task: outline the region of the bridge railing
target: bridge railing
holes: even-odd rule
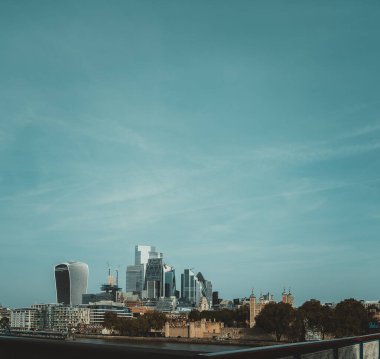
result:
[[[198,356],[203,358],[218,359],[264,359],[268,358],[273,359],[380,359],[379,348],[380,334],[375,334],[362,336],[328,340],[288,344],[246,349],[227,351],[212,353],[198,354]]]
[[[208,353],[204,353],[182,350],[157,349],[147,348],[142,344],[137,347],[119,344],[100,344],[86,343],[58,340],[0,336],[0,358],[24,358],[26,353],[28,358],[49,359],[67,358],[74,359],[79,359],[89,358],[93,359],[116,358],[166,359],[186,357],[196,359],[313,359],[379,359],[379,348],[380,334],[312,342],[277,345],[265,347]]]

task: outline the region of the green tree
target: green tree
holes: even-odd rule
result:
[[[9,322],[9,318],[5,317],[2,317],[0,320],[0,329],[7,330],[11,329],[10,328]]]
[[[119,325],[120,325],[119,320],[116,313],[115,312],[107,311],[104,316],[104,320],[103,324],[105,328],[110,329],[118,329]]]
[[[118,318],[110,314],[105,317],[105,324],[109,328],[115,329],[119,331],[120,335],[131,336],[148,336],[151,329],[160,330],[164,327],[166,320],[167,320],[165,314],[156,311],[148,313],[137,318]]]
[[[256,318],[256,325],[266,331],[275,335],[277,341],[280,341],[283,336],[291,333],[291,326],[295,320],[295,311],[290,304],[281,302],[279,303],[269,303],[266,305],[264,307]]]
[[[339,303],[338,303],[335,309],[335,316],[336,324],[335,333],[337,337],[353,336],[357,335],[361,335],[367,333],[371,317],[363,305],[358,301],[354,299],[347,299]]]
[[[249,321],[249,306],[247,305],[234,310],[224,309],[213,311],[205,311],[199,312],[198,310],[194,309],[190,312],[188,318],[192,321],[198,321],[204,318],[208,320],[214,320],[218,321],[223,322],[226,327],[244,327],[248,325]]]
[[[242,327],[249,326],[250,311],[249,306],[250,305],[243,305],[234,311],[234,320],[235,320],[238,327]]]
[[[191,321],[198,321],[202,318],[201,314],[202,313],[195,309],[194,309],[189,313],[188,318]]]
[[[153,311],[153,312],[146,313],[142,318],[146,320],[149,326],[149,329],[152,329],[159,330],[163,328],[167,319],[165,314],[157,311]]]
[[[321,305],[320,301],[312,299],[313,300],[306,301],[299,309],[300,312],[303,318],[304,327],[305,331],[310,331],[317,332],[321,333],[322,339],[324,339],[326,334],[334,332],[334,324],[335,320],[334,311],[330,307]]]
[[[134,318],[124,318],[120,320],[118,329],[121,335],[132,336],[145,336],[149,333],[150,327],[148,321],[144,316],[140,316],[142,317]]]
[[[299,309],[294,309],[294,319],[292,323],[290,323],[289,329],[287,335],[288,339],[291,341],[295,342],[300,341],[304,341],[305,339],[305,333],[304,316],[303,312]]]

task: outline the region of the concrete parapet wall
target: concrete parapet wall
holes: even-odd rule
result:
[[[363,343],[363,359],[378,359],[379,357],[379,342],[377,341],[370,341],[372,342],[367,342]]]
[[[354,345],[352,345],[338,349],[338,359],[360,359],[360,345],[358,344]]]
[[[334,351],[332,350],[324,350],[318,352],[306,354],[301,355],[301,359],[334,359]]]

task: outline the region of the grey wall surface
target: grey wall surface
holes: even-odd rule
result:
[[[338,358],[341,359],[360,359],[360,346],[358,343],[357,345],[353,345],[338,349]]]
[[[379,342],[377,341],[373,341],[369,342],[363,343],[363,359],[378,359],[379,357]]]
[[[322,350],[324,351],[314,352],[316,353],[305,354],[301,355],[301,359],[334,359],[334,354],[333,350]]]

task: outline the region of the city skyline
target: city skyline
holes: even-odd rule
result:
[[[164,252],[178,275],[186,268],[199,268],[222,298],[247,297],[252,287],[266,291],[291,286],[298,305],[311,298],[332,302],[350,298],[380,300],[380,289],[377,283],[380,223],[380,100],[379,1],[333,1],[196,0],[192,1],[151,0],[75,1],[21,1],[3,0],[0,4],[0,192],[0,283],[6,290],[0,290],[0,303],[8,307],[55,301],[53,266],[66,260],[81,261],[90,264],[89,293],[98,291],[99,281],[105,281],[108,262],[124,274],[119,283],[125,287],[125,267],[133,262],[135,243],[151,243]]]
[[[88,292],[96,292],[95,287],[87,291],[87,285],[89,277],[89,267],[87,263],[76,261],[66,261],[54,266],[55,295],[56,301],[41,301],[19,306],[7,305],[11,308],[18,308],[27,307],[35,305],[49,305],[53,303],[64,305],[77,305],[81,303],[82,292],[90,298],[96,294],[88,294]],[[265,292],[269,288],[250,288],[250,293],[242,296],[234,296],[227,298],[221,298],[219,295],[220,289],[212,290],[211,281],[205,279],[202,273],[195,274],[193,268],[184,268],[183,273],[179,274],[180,278],[181,289],[178,294],[180,299],[191,298],[188,304],[197,305],[201,296],[203,296],[212,302],[214,293],[222,300],[233,301],[237,299],[243,300],[247,300],[252,297],[266,300],[270,296],[272,301],[277,302],[284,302],[284,297],[291,296],[292,300],[297,307],[303,303],[295,301],[291,288],[284,285],[278,296],[269,292]],[[156,251],[156,246],[148,245],[135,245],[135,259],[134,263],[149,263],[150,259],[156,260],[160,259],[164,276],[167,270],[173,271],[175,282],[175,275],[174,268],[167,265],[164,261],[164,253]],[[109,262],[107,262],[107,280],[108,284],[112,285],[120,281],[119,274],[120,265],[112,270]],[[63,270],[70,271],[70,266],[74,266],[73,278],[69,275],[69,284],[64,284],[60,290],[57,282],[63,283],[66,279],[61,276],[57,278],[57,272],[59,273]],[[77,283],[74,285],[76,294],[74,302],[70,299],[66,298],[67,294],[71,298],[71,294],[72,280]],[[152,299],[146,290],[145,295],[141,295],[141,299]],[[194,283],[189,288],[190,279],[185,280],[184,278],[190,275]],[[162,288],[161,298],[167,297],[166,289]],[[99,285],[104,281],[99,278],[97,289],[101,286],[103,291],[104,284]],[[130,292],[127,288],[119,288],[121,293]],[[325,303],[330,304],[335,302],[326,300]],[[66,287],[65,293],[61,290]],[[313,300],[317,298],[310,298],[307,300]],[[127,265],[126,268],[135,266]],[[60,303],[59,297],[63,299]],[[202,281],[201,289],[199,286]],[[127,280],[127,271],[125,273]]]

